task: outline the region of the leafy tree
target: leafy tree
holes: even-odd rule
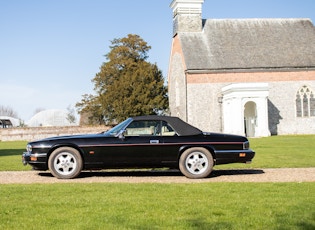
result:
[[[146,42],[137,35],[130,34],[126,37],[111,41],[110,51],[106,56],[107,62],[104,62],[100,68],[100,72],[92,79],[95,85],[96,95],[83,95],[81,102],[76,104],[80,114],[85,113],[89,113],[89,119],[93,124],[97,121],[108,122],[119,122],[131,116],[159,114],[166,110],[168,106],[167,88],[164,84],[162,73],[158,68],[156,64],[152,64],[146,61],[148,57],[147,53],[151,48]]]

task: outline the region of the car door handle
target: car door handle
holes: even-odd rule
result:
[[[159,140],[150,140],[150,144],[158,144],[159,142]]]

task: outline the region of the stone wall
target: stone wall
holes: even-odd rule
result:
[[[224,118],[232,118],[231,122],[238,122],[233,119],[238,114],[223,114],[219,101],[222,93],[222,88],[230,84],[239,83],[238,80],[242,83],[268,83],[269,87],[268,106],[268,128],[272,135],[305,134],[315,134],[315,117],[296,117],[296,95],[298,91],[302,86],[307,85],[314,93],[315,87],[315,71],[275,72],[269,72],[252,72],[238,73],[186,74],[187,80],[187,88],[182,88],[178,91],[187,91],[187,96],[181,99],[186,100],[187,108],[186,112],[188,122],[204,131],[219,132],[224,132],[225,128],[223,124]],[[170,110],[174,112],[173,104],[170,103]],[[170,96],[176,97],[173,89],[174,92],[169,92]],[[242,132],[237,134],[244,135]],[[254,97],[252,101],[256,101]]]
[[[89,126],[68,126],[64,127],[44,127],[12,128],[0,129],[0,141],[21,141],[19,140],[28,141],[32,141],[55,136],[73,135],[80,134],[88,134],[99,133],[107,130],[111,127],[101,126],[97,126],[93,127]]]

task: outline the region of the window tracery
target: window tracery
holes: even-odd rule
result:
[[[304,85],[298,91],[296,95],[296,116],[299,117],[308,117],[315,116],[315,97],[314,93],[308,86]]]

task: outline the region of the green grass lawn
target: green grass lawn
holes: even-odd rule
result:
[[[261,168],[272,168],[295,167],[315,167],[315,150],[314,146],[315,140],[315,135],[295,135],[290,136],[274,136],[262,138],[254,138],[250,139],[252,149],[257,153],[252,163],[253,164],[237,164],[221,165],[215,166],[215,169]],[[0,171],[9,170],[30,170],[31,166],[23,166],[21,162],[21,155],[23,151],[25,151],[26,142],[22,141],[17,142],[0,142],[0,158],[1,162],[0,167]]]
[[[191,184],[118,184],[113,183],[75,184],[65,184],[2,185],[1,184],[0,209],[0,229],[134,229],[250,229],[315,229],[315,183],[213,183]]]
[[[0,141],[0,163],[1,161],[0,167],[0,171],[14,171],[29,170],[32,168],[29,166],[24,167],[22,163],[21,158],[23,152],[26,151],[25,149],[27,142],[23,141],[3,142]]]
[[[254,162],[253,166],[257,164],[260,168],[264,168],[293,167],[315,167],[315,135],[293,135],[291,136],[274,136],[262,138],[252,139],[250,140],[253,148],[257,153],[257,158],[254,158]]]
[[[237,164],[223,165],[214,167],[218,169],[235,168],[281,168],[292,167],[296,168],[309,167],[315,167],[315,150],[314,146],[315,142],[315,135],[290,135],[286,136],[275,136],[260,138],[250,138],[250,146],[256,153],[256,154],[251,164],[248,165],[244,164]]]

